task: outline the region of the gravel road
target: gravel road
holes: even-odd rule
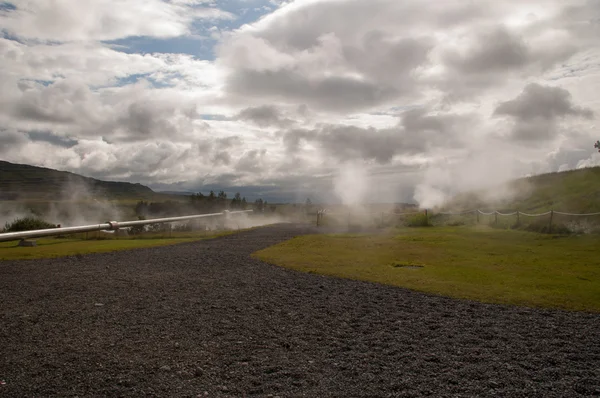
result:
[[[0,263],[0,397],[99,396],[216,397],[418,397],[422,396],[453,397],[490,396],[513,397],[575,397],[600,395],[600,315],[489,305],[428,295],[392,287],[294,272],[251,259],[249,253],[311,230],[305,226],[281,225],[254,230],[214,240],[172,246],[56,259]]]

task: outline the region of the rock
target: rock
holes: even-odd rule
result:
[[[23,239],[19,241],[18,246],[23,247],[33,247],[37,246],[37,242],[33,240],[25,240]]]

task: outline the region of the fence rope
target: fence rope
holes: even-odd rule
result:
[[[494,212],[497,214],[503,216],[512,216],[517,214],[519,212],[507,213],[503,213],[496,211]]]
[[[560,212],[554,211],[554,214],[564,215],[571,216],[591,216],[600,215],[600,212],[594,213],[584,213],[580,214],[574,213],[570,213]]]
[[[527,216],[530,217],[538,217],[548,215],[552,213],[552,211],[548,211],[548,212],[537,214],[531,214],[520,212],[518,213],[521,215]]]
[[[517,211],[510,213],[502,213],[496,210],[489,212],[485,212],[481,210],[477,209],[478,210],[471,210],[459,212],[441,212],[437,214],[446,215],[462,215],[479,212],[479,214],[489,216],[497,214],[501,216],[513,216],[517,214],[530,217],[537,217],[549,215],[552,211],[545,212],[543,213],[533,214]],[[591,216],[600,215],[600,212],[596,213],[585,213],[581,214],[573,213],[569,213],[554,211],[554,214],[573,216]]]

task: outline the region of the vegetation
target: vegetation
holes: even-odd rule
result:
[[[476,227],[447,227],[398,230],[394,233],[377,235],[324,235],[299,237],[255,253],[256,257],[271,263],[301,271],[388,284],[431,293],[486,302],[600,312],[600,261],[597,256],[597,239],[591,236],[576,236],[562,237],[510,230],[501,230],[480,226]]]
[[[134,198],[154,199],[162,196],[144,185],[121,182],[102,181],[67,172],[21,164],[15,164],[0,160],[0,200],[15,200],[25,197],[29,200],[38,199],[55,200],[60,197],[71,197],[76,193],[81,196],[87,196],[97,198],[123,199]]]
[[[432,225],[429,220],[428,215],[424,214],[417,214],[412,216],[405,220],[405,225],[408,227],[425,227],[432,226]]]
[[[169,245],[219,237],[235,233],[234,231],[223,231],[214,233],[198,232],[170,232],[163,231],[155,233],[146,233],[142,235],[128,236],[118,236],[113,234],[102,232],[89,233],[86,240],[86,234],[79,234],[63,238],[46,238],[37,240],[37,247],[19,247],[16,242],[8,242],[0,243],[0,260],[14,260],[47,258],[77,255],[159,246]]]
[[[236,193],[233,199],[229,200],[227,194],[223,191],[218,192],[218,194],[211,190],[207,196],[200,192],[190,195],[187,201],[175,201],[171,200],[163,202],[155,202],[139,201],[135,207],[135,212],[138,217],[148,218],[177,216],[193,214],[205,214],[221,212],[227,209],[233,211],[247,210],[249,207],[245,197],[241,197],[240,193]],[[256,211],[263,212],[267,207],[268,203],[261,199],[257,199],[252,207]]]
[[[545,174],[516,180],[498,187],[492,192],[470,192],[459,195],[444,207],[449,210],[484,209],[494,208],[508,212],[517,210],[532,213],[541,213],[552,210],[573,213],[589,213],[600,212],[600,167],[595,167],[556,173]],[[505,200],[499,200],[502,196]]]
[[[34,217],[25,217],[16,219],[12,222],[6,222],[4,229],[0,232],[4,233],[36,230],[43,229],[56,228],[57,226],[41,219]]]

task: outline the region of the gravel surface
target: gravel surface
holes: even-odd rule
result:
[[[571,397],[600,395],[600,315],[483,304],[428,295],[392,287],[294,272],[251,259],[249,253],[311,230],[301,226],[279,225],[208,241],[165,247],[55,259],[0,263],[0,396],[24,397],[71,396],[303,397],[403,397],[434,396]]]

